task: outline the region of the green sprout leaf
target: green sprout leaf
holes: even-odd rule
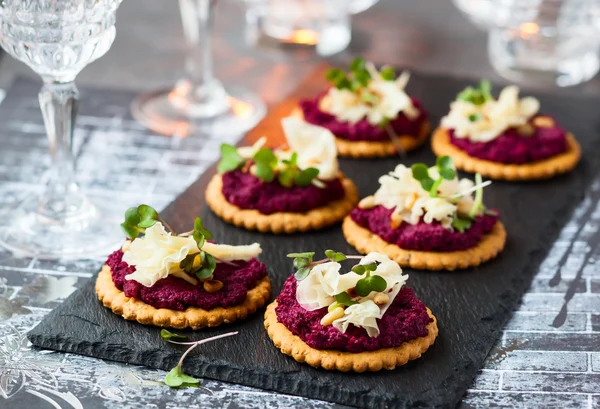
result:
[[[289,167],[279,172],[278,176],[278,180],[281,185],[288,188],[293,186],[294,185],[296,176],[298,173],[297,169],[296,169],[292,167]]]
[[[359,296],[364,297],[370,294],[371,290],[371,286],[369,281],[367,279],[371,277],[368,277],[358,280],[355,289],[356,292]]]
[[[138,212],[138,208],[136,207],[130,207],[125,213],[125,223],[129,224],[130,225],[137,225],[141,220],[141,218]]]
[[[217,171],[220,173],[224,173],[228,171],[232,171],[237,169],[241,167],[246,161],[238,152],[235,146],[228,144],[222,144],[220,148],[221,154],[221,159],[217,166]]]
[[[383,79],[387,81],[394,81],[396,77],[396,74],[394,68],[388,66],[381,68],[380,74]]]
[[[456,177],[456,173],[454,169],[450,168],[443,168],[439,170],[439,173],[442,178],[448,180],[452,180]]]
[[[290,258],[306,258],[312,261],[312,258],[315,254],[315,252],[305,252],[301,253],[291,253],[287,254],[287,257]]]
[[[125,223],[121,223],[120,225],[122,230],[128,238],[132,240],[138,237],[139,233],[143,232],[143,229],[140,229],[135,226],[132,226]]]
[[[254,160],[256,163],[255,175],[260,179],[268,183],[273,182],[275,175],[274,169],[277,164],[277,158],[271,149],[267,148],[261,148],[254,156]]]
[[[164,382],[167,386],[174,387],[196,387],[201,381],[183,373],[182,368],[178,365],[171,370],[165,377]]]
[[[298,186],[307,186],[318,176],[319,172],[320,171],[316,168],[311,167],[303,170],[295,176],[294,181],[294,183]]]
[[[177,334],[167,330],[168,329],[162,329],[160,332],[161,339],[162,338],[166,340],[175,339],[187,339],[188,337],[184,335]]]
[[[386,280],[382,277],[378,275],[374,275],[367,278],[365,279],[369,281],[369,283],[372,291],[378,292],[382,292],[386,290],[387,286],[387,284]]]
[[[297,165],[297,161],[298,155],[296,152],[293,152],[290,158],[290,159],[285,160],[287,159],[282,160],[282,163],[289,166],[293,166]]]
[[[350,295],[346,292],[342,292],[334,296],[334,298],[338,304],[346,306],[350,306],[356,304],[357,304],[357,302],[352,300]]]
[[[188,254],[180,263],[180,268],[187,273],[193,273],[195,269],[194,270],[194,265],[196,258],[201,256],[199,252],[194,254]]]
[[[491,93],[492,87],[491,83],[487,80],[481,80],[477,88],[470,87],[470,86],[466,88],[457,95],[457,100],[460,100],[470,102],[475,105],[482,105],[488,101],[494,99]]]
[[[141,221],[153,220],[157,220],[159,219],[159,215],[157,211],[155,209],[148,205],[143,204],[139,206],[138,205],[137,211],[141,219]]]
[[[389,124],[391,120],[392,119],[385,117],[378,125],[378,127],[383,130],[387,130],[386,129]]]
[[[477,213],[483,206],[483,187],[480,186],[476,191],[475,196],[474,202],[470,210],[468,216],[473,219]],[[475,176],[475,184],[479,186],[482,182],[482,176],[478,172]]]
[[[427,191],[431,192],[432,189],[435,183],[436,182],[432,179],[428,177],[428,178],[420,180],[420,183],[423,189]]]
[[[359,275],[363,275],[366,271],[365,266],[358,264],[360,265],[355,265],[351,270],[355,273]]]
[[[458,215],[455,215],[452,221],[452,227],[454,228],[461,233],[463,233],[471,227],[472,223],[472,221],[468,219],[459,217]]]
[[[451,157],[449,156],[441,156],[436,159],[436,166],[440,169],[453,169],[453,161]]]
[[[334,262],[338,262],[346,260],[347,258],[344,254],[340,252],[336,252],[333,250],[326,250],[325,253],[326,257],[330,259],[330,260]]]
[[[365,271],[375,271],[377,269],[377,265],[376,263],[372,263],[370,264],[364,264]]]
[[[468,115],[468,118],[470,122],[474,122],[478,121],[481,117],[480,114],[474,114],[476,113]]]
[[[412,174],[413,178],[419,181],[430,178],[428,172],[428,168],[425,164],[421,163],[416,163],[411,166]]]
[[[205,228],[204,228],[202,219],[199,217],[197,217],[194,222],[194,231],[197,231],[201,233],[205,238],[206,239],[210,239],[213,237],[212,233]]]
[[[479,85],[479,89],[481,94],[485,100],[484,102],[493,98],[492,94],[491,93],[492,89],[492,85],[490,81],[488,80],[481,80]]]
[[[352,82],[356,81],[359,85],[357,89],[361,87],[361,86],[366,87],[368,84],[371,77],[370,73],[364,69],[361,70],[353,71],[354,77],[354,81]]]
[[[137,207],[130,207],[125,213],[125,221],[120,226],[128,238],[133,239],[137,238],[140,233],[144,233],[146,228],[153,226],[160,218],[157,211],[149,205],[143,204]]]
[[[309,259],[305,258],[295,258],[293,261],[293,266],[295,269],[299,269],[305,267],[310,263]]]
[[[276,165],[277,161],[277,158],[271,149],[267,148],[261,148],[254,156],[254,160],[258,163],[262,163],[266,165],[272,166]]]
[[[261,163],[257,163],[256,165],[255,174],[258,178],[268,183],[272,182],[274,179],[275,174],[273,169],[271,166]]]
[[[308,267],[301,267],[303,268],[298,269],[296,273],[294,275],[296,280],[301,281],[305,279],[308,275],[309,274],[311,269]]]
[[[293,265],[296,270],[295,276],[296,280],[300,281],[306,278],[311,271],[310,265],[312,262],[315,252],[305,252],[301,253],[291,253],[286,256],[289,258],[293,258]]]
[[[360,71],[365,70],[366,65],[366,61],[364,58],[360,57],[356,57],[351,63],[349,69],[350,67],[350,71]]]
[[[202,263],[198,271],[195,271],[195,275],[201,280],[205,279],[209,277],[213,274],[216,267],[216,262],[213,256],[203,251],[203,258]]]

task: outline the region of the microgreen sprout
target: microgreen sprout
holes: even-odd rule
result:
[[[132,240],[136,238],[141,234],[145,233],[146,228],[152,227],[156,222],[160,221],[168,230],[173,231],[171,227],[163,220],[160,217],[157,211],[149,205],[142,204],[136,207],[129,208],[125,213],[125,221],[119,225],[127,237]]]
[[[172,332],[166,329],[162,329],[160,332],[160,336],[167,341],[171,339],[187,339],[188,337],[184,335],[180,335]]]
[[[196,243],[199,252],[187,255],[180,263],[180,268],[187,273],[195,276],[202,280],[211,277],[215,270],[217,261],[229,264],[233,263],[217,259],[210,254],[202,250],[205,242],[212,238],[212,233],[203,227],[202,218],[196,217],[194,224],[194,229],[190,231],[178,234],[163,220],[155,209],[147,205],[143,204],[136,207],[131,207],[125,213],[125,221],[120,225],[129,239],[134,240],[141,234],[145,233],[146,229],[152,227],[156,222],[160,222],[172,235],[183,237],[191,236]]]
[[[269,183],[273,181],[276,177],[280,184],[285,187],[300,186],[307,186],[312,183],[318,185],[317,177],[319,173],[319,169],[312,167],[302,169],[297,165],[298,155],[295,151],[289,159],[280,160],[276,155],[272,149],[264,147],[257,151],[254,155],[251,162],[254,162],[254,175],[263,181]],[[234,146],[226,144],[221,145],[222,158],[217,167],[218,173],[223,173],[241,168],[246,164],[247,160],[242,157]]]
[[[476,190],[474,202],[470,210],[468,216],[473,219],[477,213],[483,206],[483,187],[479,186],[482,184],[482,176],[478,172],[475,176],[475,185],[480,187]]]
[[[492,88],[491,83],[487,80],[481,80],[478,87],[474,88],[470,86],[466,88],[457,95],[457,100],[460,100],[470,102],[476,105],[482,105],[488,101],[493,99],[491,92]],[[479,118],[472,119],[469,116],[470,121],[474,121]]]
[[[180,342],[171,340],[174,338],[187,338],[187,337],[169,332],[170,331],[162,330],[161,333],[161,337],[170,343],[181,345],[191,345],[184,353],[175,367],[169,371],[165,377],[164,382],[167,386],[178,388],[191,387],[198,387],[200,383],[200,380],[185,374],[182,369],[182,365],[184,360],[191,351],[198,346],[203,344],[223,338],[232,336],[238,334],[238,332],[232,332],[219,335],[197,341],[187,342]],[[165,331],[170,334],[167,338],[162,332]]]
[[[314,252],[296,253],[291,253],[286,256],[293,259],[293,266],[298,270],[295,274],[295,278],[300,281],[306,278],[314,266],[328,262],[337,262],[349,259],[363,259],[363,256],[351,255],[346,255],[340,252],[336,252],[332,250],[325,250],[326,258],[317,261],[313,261]],[[377,263],[371,263],[367,264],[360,264],[356,265],[352,268],[352,272],[365,277],[358,280],[355,289],[356,293],[360,296],[367,296],[371,291],[382,292],[387,288],[387,283],[383,277],[376,275],[371,275],[377,268]],[[348,306],[354,302],[346,291],[335,296],[336,302],[341,305]]]
[[[223,173],[229,171],[235,170],[243,166],[246,161],[238,152],[235,146],[228,144],[223,143],[220,148],[221,154],[221,159],[217,165],[217,169],[219,173]]]
[[[428,167],[423,163],[417,163],[412,165],[411,169],[413,178],[419,181],[423,189],[429,192],[430,196],[434,198],[438,196],[438,188],[444,180],[453,180],[456,176],[456,172],[454,169],[452,159],[448,156],[441,156],[436,161],[436,165],[439,175],[439,177],[435,180],[430,176]]]
[[[469,229],[470,228],[472,224],[472,220],[467,218],[461,217],[457,214],[455,214],[452,221],[451,226],[461,233],[462,233]]]
[[[341,90],[346,89],[358,95],[363,102],[370,105],[377,105],[381,100],[381,96],[367,87],[372,78],[371,70],[369,70],[367,61],[361,57],[357,57],[350,64],[348,73],[341,69],[337,68],[332,68],[327,71],[326,78],[336,88]],[[385,130],[389,136],[399,154],[403,154],[404,150],[399,137],[390,123],[393,118],[384,117],[378,125],[380,129]],[[379,72],[379,76],[385,81],[395,81],[397,76],[393,67],[383,66]]]

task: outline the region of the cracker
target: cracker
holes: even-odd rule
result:
[[[419,358],[434,342],[438,334],[437,320],[428,308],[428,315],[434,320],[427,326],[428,335],[405,342],[396,347],[384,348],[377,350],[354,353],[332,350],[320,350],[310,347],[299,337],[295,335],[277,320],[276,310],[277,303],[275,300],[266,308],[264,325],[266,330],[275,345],[283,353],[292,357],[299,362],[304,362],[316,368],[320,367],[327,370],[336,370],[344,372],[355,371],[353,372],[376,371],[383,369],[391,370],[399,366],[405,365],[409,361]]]
[[[110,267],[104,265],[96,281],[96,292],[100,301],[102,301],[104,306],[109,308],[116,314],[128,320],[136,321],[142,324],[181,329],[186,328],[198,329],[206,327],[215,327],[225,323],[231,323],[239,319],[243,319],[265,305],[270,296],[271,286],[269,278],[265,277],[258,281],[256,286],[248,291],[245,301],[239,305],[225,308],[217,307],[210,310],[206,310],[196,307],[188,307],[185,311],[180,311],[162,308],[156,308],[137,299],[125,296],[124,292],[118,289],[112,279]]]
[[[437,156],[450,156],[458,169],[473,173],[479,173],[485,177],[498,180],[519,181],[546,179],[568,172],[575,168],[581,157],[581,147],[571,133],[566,134],[567,150],[561,154],[539,161],[523,164],[506,164],[472,157],[451,143],[448,130],[440,127],[435,130],[431,143],[432,149]]]
[[[254,209],[242,209],[228,202],[222,192],[222,175],[216,174],[210,181],[205,192],[206,204],[224,221],[249,230],[257,230],[261,232],[269,232],[277,234],[288,234],[320,229],[339,222],[354,208],[358,201],[358,193],[356,187],[352,181],[342,176],[341,181],[345,191],[345,197],[304,213],[281,212],[265,215]]]
[[[503,250],[506,240],[506,230],[501,222],[497,221],[490,233],[483,236],[477,246],[464,250],[449,252],[439,252],[402,249],[398,245],[389,243],[367,229],[360,226],[347,216],[344,221],[342,227],[345,239],[361,253],[378,252],[383,253],[403,267],[426,270],[451,270],[475,267],[493,258]]]
[[[352,141],[336,137],[335,140],[339,156],[357,158],[369,158],[394,156],[398,155],[395,145],[390,141]],[[402,135],[398,136],[404,152],[408,152],[414,150],[426,142],[430,129],[429,123],[425,121],[422,125],[418,136]],[[304,118],[302,110],[298,107],[293,110],[291,115],[302,119]]]

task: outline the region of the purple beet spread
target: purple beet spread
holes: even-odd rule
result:
[[[222,177],[223,183],[222,192],[227,201],[243,209],[254,209],[263,214],[270,214],[278,212],[289,212],[302,213],[320,207],[344,197],[345,191],[340,179],[324,181],[325,187],[321,188],[311,185],[301,187],[295,186],[288,188],[281,185],[276,180],[270,183],[266,183],[249,173],[236,170],[224,173]]]
[[[448,230],[436,222],[429,224],[422,221],[414,225],[404,222],[397,228],[391,228],[391,217],[392,209],[388,209],[382,206],[377,206],[370,209],[356,208],[349,214],[354,222],[376,234],[388,243],[395,244],[404,249],[411,250],[449,252],[463,250],[476,246],[484,234],[489,233],[497,221],[499,217],[490,215],[477,216],[469,229],[462,233]]]
[[[327,128],[338,138],[353,141],[389,141],[390,138],[386,130],[370,124],[367,119],[363,119],[355,124],[338,121],[335,116],[320,110],[319,105],[320,98],[326,94],[322,94],[313,99],[301,101],[300,106],[307,122]],[[419,110],[419,116],[411,121],[402,111],[390,124],[397,135],[418,136],[423,122],[427,121],[427,114],[423,109],[419,101],[411,97],[413,105]]]
[[[454,137],[454,132],[450,129],[450,139],[452,144],[466,152],[469,156],[500,163],[517,164],[529,163],[549,158],[557,155],[567,150],[566,131],[555,123],[552,127],[534,127],[535,133],[530,136],[524,136],[518,133],[515,128],[510,128],[497,138],[489,142],[474,142],[470,141],[466,138],[458,138]]]
[[[328,312],[326,307],[313,311],[308,311],[299,305],[296,299],[296,280],[292,275],[286,281],[280,294],[277,299],[278,304],[276,310],[278,321],[288,328],[292,333],[298,336],[309,346],[316,349],[331,349],[356,353],[366,351],[398,346],[404,342],[428,335],[427,325],[433,321],[428,315],[424,304],[414,296],[412,289],[403,287],[398,294],[382,318],[377,320],[380,333],[378,337],[369,337],[365,329],[351,325],[344,334],[332,326],[324,326],[320,324],[321,319]]]
[[[198,307],[207,310],[217,307],[229,307],[242,304],[245,300],[249,290],[255,287],[258,281],[267,275],[266,265],[254,259],[248,262],[238,261],[236,266],[218,263],[214,273],[214,279],[223,282],[223,288],[216,292],[210,294],[204,290],[201,284],[195,286],[182,279],[170,276],[157,282],[151,287],[146,287],[134,280],[126,280],[125,276],[134,272],[135,268],[122,261],[123,253],[120,249],[110,254],[106,263],[111,269],[113,282],[118,289],[124,292],[127,297],[133,297],[157,308],[165,308],[175,310],[184,310],[190,306]]]

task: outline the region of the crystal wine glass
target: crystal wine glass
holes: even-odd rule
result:
[[[114,224],[107,223],[98,207],[91,203],[76,184],[72,142],[78,103],[78,91],[74,83],[75,77],[86,65],[104,55],[113,43],[115,36],[115,12],[122,0],[0,0],[0,44],[7,53],[26,64],[43,78],[43,86],[39,93],[39,100],[49,143],[51,162],[47,184],[41,197],[26,199],[17,208],[9,210],[5,218],[6,222],[0,229],[0,244],[19,255],[43,258],[71,258],[105,253],[123,237]]]
[[[262,100],[252,92],[240,87],[229,87],[225,89],[221,83],[213,74],[211,43],[212,31],[217,0],[179,0],[180,9],[187,52],[185,64],[184,77],[178,81],[173,89],[161,90],[140,95],[132,104],[132,114],[138,121],[151,130],[165,135],[183,137],[194,135],[205,137],[219,137],[224,134],[239,134],[253,127],[266,114],[266,107]]]

